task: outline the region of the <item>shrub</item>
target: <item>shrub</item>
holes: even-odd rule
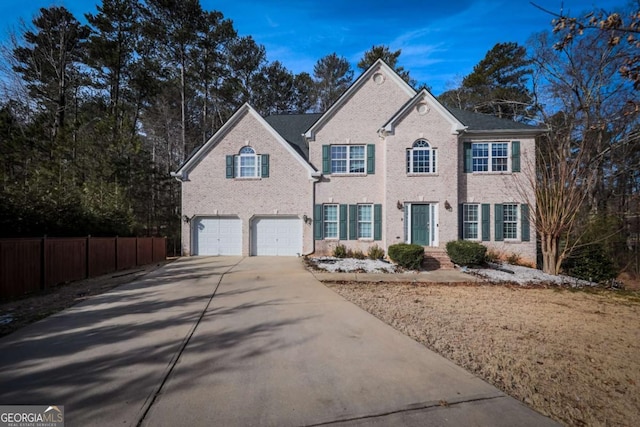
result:
[[[563,263],[563,267],[569,275],[581,279],[599,283],[615,278],[617,274],[613,259],[608,254],[602,244],[593,244],[575,251],[574,254]]]
[[[488,249],[485,255],[485,261],[489,262],[493,262],[495,263],[500,261],[501,257],[499,252],[489,249]]]
[[[485,260],[487,248],[481,244],[476,242],[464,240],[459,240],[457,241],[451,241],[447,243],[446,248],[447,254],[454,263],[462,266],[481,265]]]
[[[388,247],[388,254],[390,259],[402,267],[410,269],[419,269],[422,264],[424,257],[424,248],[420,245],[400,243],[402,244],[395,244]]]
[[[357,259],[362,260],[366,258],[366,255],[360,250],[355,250],[351,252],[351,254],[350,258],[354,258]]]
[[[383,259],[385,255],[385,251],[377,245],[375,245],[368,248],[368,258],[374,260],[376,260]]]
[[[507,262],[512,265],[520,265],[520,256],[517,254],[513,253],[507,257]]]
[[[341,244],[338,244],[334,249],[332,255],[337,258],[343,258],[347,257],[347,251],[345,246]]]

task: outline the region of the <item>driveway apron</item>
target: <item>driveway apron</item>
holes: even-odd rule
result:
[[[223,276],[215,295],[172,371],[144,414],[143,425],[156,426],[196,425],[245,426],[362,425],[433,425],[540,426],[556,424],[375,318],[326,288],[304,269],[299,259],[286,258],[253,257],[244,259]]]

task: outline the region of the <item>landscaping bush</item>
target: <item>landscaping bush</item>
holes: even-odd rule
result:
[[[389,258],[397,264],[405,268],[412,269],[419,269],[422,264],[424,257],[424,248],[419,245],[402,243],[389,246],[388,251]]]
[[[446,248],[447,253],[453,263],[463,266],[469,266],[482,264],[485,260],[487,248],[481,244],[476,242],[464,240],[460,240],[456,241],[451,241],[447,243]]]
[[[347,251],[345,246],[340,244],[334,248],[332,255],[337,258],[346,258],[347,256]]]
[[[366,255],[360,250],[354,250],[352,251],[347,251],[351,253],[350,254],[349,258],[353,258],[357,259],[362,260],[366,258]]]
[[[585,280],[600,283],[615,278],[618,272],[615,267],[613,260],[606,251],[603,245],[599,244],[593,244],[574,251],[573,255],[563,263],[563,268],[570,276]]]
[[[368,248],[368,258],[374,260],[378,260],[383,259],[385,255],[385,251],[377,245],[375,245]]]

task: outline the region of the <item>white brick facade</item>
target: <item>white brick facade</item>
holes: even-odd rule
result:
[[[496,240],[496,205],[513,204],[528,206],[530,217],[534,215],[532,190],[527,187],[527,174],[534,170],[535,130],[470,129],[425,91],[417,93],[407,85],[384,62],[378,61],[307,131],[308,162],[292,149],[283,138],[248,106],[243,107],[177,174],[183,181],[182,216],[188,218],[203,216],[234,216],[242,220],[242,254],[251,254],[251,223],[256,216],[289,216],[303,219],[303,253],[329,254],[338,243],[366,252],[374,243],[386,250],[391,244],[422,239],[419,228],[422,221],[428,221],[427,245],[442,246],[461,237],[461,203],[472,203],[490,206],[489,237],[483,244],[506,255],[514,254],[535,263],[536,239],[534,227],[528,227],[528,242],[519,231],[516,239]],[[380,210],[375,227],[382,228],[378,238],[359,239],[350,233],[357,221],[349,217],[347,238],[314,238],[314,227],[325,227],[313,208],[328,204],[352,208],[359,204],[368,204]],[[520,172],[511,172],[513,159],[509,157],[508,172],[464,172],[464,144],[472,142],[505,142],[510,150],[514,141],[519,141]],[[261,154],[269,154],[269,178],[242,179],[225,177],[225,158],[238,152],[246,144]],[[338,174],[325,170],[332,163],[326,157],[329,146],[349,146],[357,145],[367,147],[366,163],[375,162],[375,171]],[[427,142],[437,157],[435,173],[411,173],[407,171],[407,152],[418,140]],[[183,222],[182,254],[191,254],[194,231],[192,222]]]

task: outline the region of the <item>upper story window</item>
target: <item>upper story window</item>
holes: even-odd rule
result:
[[[352,174],[354,175],[375,174],[375,152],[376,148],[374,144],[358,145],[322,145],[322,173],[326,175],[336,174],[337,175],[347,175]]]
[[[225,174],[227,179],[240,178],[269,178],[269,154],[258,155],[252,147],[248,146],[243,146],[237,155],[226,155],[226,170]]]
[[[239,152],[237,159],[236,171],[237,171],[236,177],[242,178],[255,177],[260,177],[261,165],[261,157],[256,154],[254,149],[248,146],[244,146]]]
[[[508,170],[508,143],[504,142],[489,142],[485,143],[472,143],[472,158],[473,172],[503,172]]]
[[[407,173],[423,174],[436,173],[436,155],[437,151],[431,147],[427,140],[421,139],[414,142],[414,143],[411,149],[407,150]]]
[[[350,173],[354,174],[359,173],[365,173],[365,145],[331,145],[331,174]]]

